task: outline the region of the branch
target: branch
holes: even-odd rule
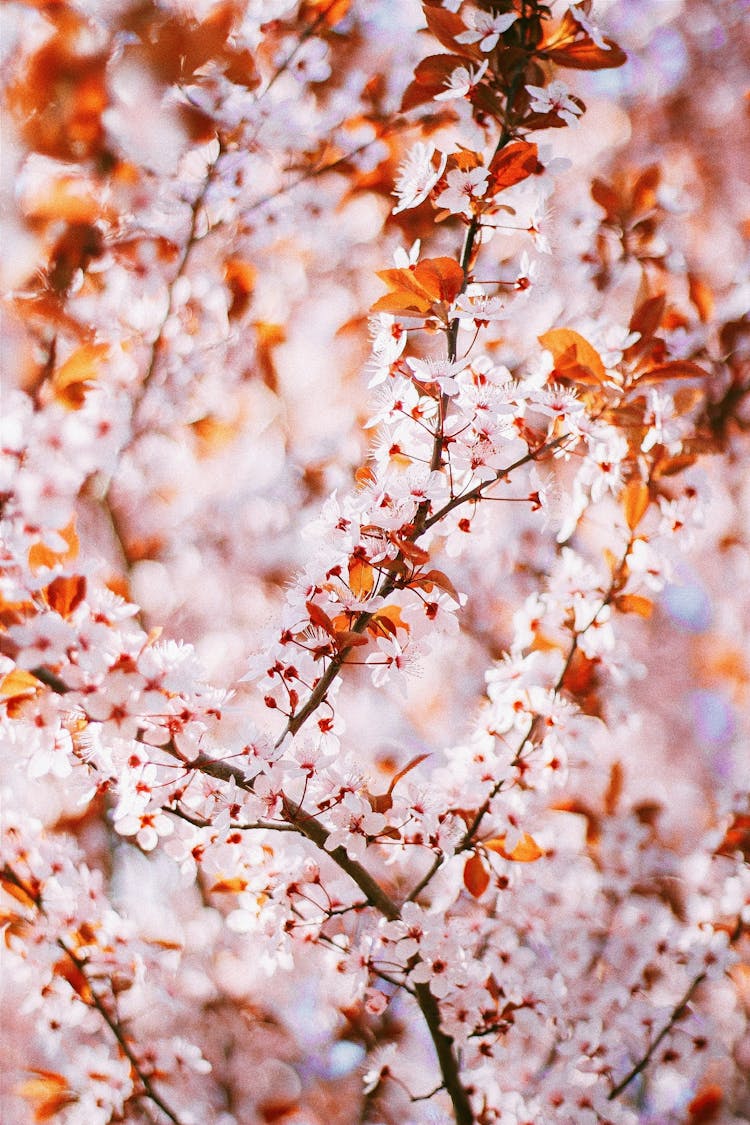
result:
[[[155,1090],[149,1076],[144,1072],[121,1027],[108,1010],[102,998],[94,988],[85,970],[86,962],[75,954],[62,939],[58,938],[56,943],[86,980],[91,997],[91,1004],[99,1013],[111,1031],[124,1055],[125,1055],[143,1088],[146,1097],[151,1101],[176,1125],[181,1125],[179,1117]]]
[[[696,990],[706,978],[708,972],[704,970],[694,978],[683,997],[671,1014],[668,1021],[645,1054],[620,1082],[612,1090],[608,1096],[608,1100],[612,1101],[621,1094],[634,1079],[647,1068],[652,1058],[662,1041],[678,1021],[683,1017]]]
[[[457,1125],[474,1125],[475,1119],[467,1091],[461,1080],[459,1063],[453,1048],[453,1040],[440,1029],[440,1011],[437,1000],[430,991],[427,983],[416,983],[414,987],[415,996],[430,1033],[437,1056],[445,1088],[452,1102]]]
[[[73,951],[62,938],[56,938],[55,943],[65,954],[86,982],[91,998],[91,1004],[99,1013],[111,1031],[141,1084],[146,1097],[163,1112],[174,1125],[181,1125],[179,1117],[155,1090],[149,1077],[143,1070],[118,1021],[112,1016],[102,998],[95,989],[86,971],[87,962]],[[1,872],[3,879],[18,889],[33,905],[40,914],[46,914],[41,893],[31,888],[6,863]],[[77,990],[82,1003],[87,1002]]]
[[[628,542],[622,559],[614,571],[608,588],[601,603],[587,623],[580,629],[573,633],[572,640],[562,669],[552,689],[556,695],[562,689],[566,676],[579,645],[580,639],[595,623],[604,608],[609,605],[616,591],[621,588],[622,574],[633,545],[632,535]],[[497,781],[476,813],[453,854],[459,855],[474,845],[480,825],[489,811],[493,800],[498,794],[506,783],[506,777]],[[410,892],[405,901],[415,901],[431,881],[443,863],[443,856],[439,854],[435,858],[431,866]],[[534,732],[540,717],[538,713],[533,713],[530,718],[529,726],[514,754],[514,760],[518,760]]]

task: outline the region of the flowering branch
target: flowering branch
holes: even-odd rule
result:
[[[693,979],[684,995],[673,1010],[667,1022],[651,1044],[648,1050],[617,1085],[608,1093],[608,1100],[613,1101],[624,1091],[637,1076],[645,1071],[663,1040],[686,1013],[693,995],[706,978],[707,973],[703,971]]]

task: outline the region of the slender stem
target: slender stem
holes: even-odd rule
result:
[[[580,638],[594,625],[602,610],[609,605],[616,591],[620,588],[621,576],[634,541],[629,538],[622,560],[613,573],[611,581],[601,603],[587,624],[573,633],[572,639],[561,671],[552,689],[555,694],[561,690],[580,642]],[[495,798],[506,783],[506,779],[502,778],[496,782],[477,811],[456,848],[454,854],[461,854],[474,845],[477,833]],[[442,865],[443,857],[439,854],[423,876],[412,889],[405,901],[414,901],[428,885]],[[514,754],[515,761],[519,758],[533,734],[540,716],[536,713],[531,716],[528,728]]]
[[[611,1091],[608,1096],[608,1100],[612,1101],[619,1096],[636,1077],[646,1069],[662,1041],[678,1021],[683,1017],[696,990],[705,979],[707,975],[706,971],[702,971],[693,980],[682,998],[671,1014],[667,1022],[642,1058]]]
[[[180,1125],[180,1120],[177,1115],[156,1091],[149,1077],[143,1070],[119,1023],[110,1013],[102,997],[97,993],[86,971],[86,961],[72,950],[62,938],[56,938],[55,942],[86,981],[91,999],[91,1005],[97,1010],[115,1038],[121,1050],[128,1060],[142,1087],[146,1097],[163,1112],[174,1125]],[[19,889],[40,914],[46,914],[41,893],[26,884],[9,865],[5,865],[2,870],[3,879]]]
[[[179,1117],[156,1091],[149,1077],[143,1070],[119,1023],[113,1018],[102,998],[94,988],[86,973],[86,962],[81,958],[61,939],[57,939],[57,944],[87,981],[92,1004],[109,1028],[138,1078],[148,1099],[161,1110],[174,1125],[180,1125]]]

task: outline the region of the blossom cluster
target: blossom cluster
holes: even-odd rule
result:
[[[11,159],[18,174],[9,229],[7,346],[17,372],[0,420],[0,720],[4,819],[0,877],[8,997],[19,1013],[6,1049],[15,1084],[0,1104],[10,1120],[228,1125],[270,1122],[614,1123],[745,1119],[742,1073],[748,1062],[748,766],[741,753],[749,666],[740,589],[734,615],[722,582],[746,588],[748,487],[738,468],[746,447],[747,286],[740,274],[712,281],[699,247],[703,212],[676,214],[682,165],[607,168],[608,151],[624,145],[626,112],[602,95],[596,73],[627,74],[625,50],[596,25],[590,4],[452,0],[374,7],[363,1],[93,6],[69,0],[45,9],[9,8]],[[698,733],[687,726],[674,687],[689,694]]]

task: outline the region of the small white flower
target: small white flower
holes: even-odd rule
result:
[[[589,19],[577,5],[570,4],[569,9],[570,13],[583,30],[587,33],[596,46],[605,51],[610,50],[610,46],[605,40],[599,28],[589,20]]]
[[[398,204],[393,210],[393,214],[415,207],[425,200],[442,175],[448,156],[440,151],[437,169],[433,158],[438,151],[432,143],[417,142],[399,165],[394,194],[398,199]]]
[[[453,70],[446,83],[446,88],[435,96],[435,100],[451,100],[467,96],[481,80],[488,68],[488,61],[486,60],[476,69],[460,66]]]
[[[418,382],[437,383],[443,393],[450,395],[457,393],[459,388],[454,376],[465,369],[465,364],[459,361],[451,362],[446,359],[434,358],[421,359],[409,358],[405,362]]]
[[[527,85],[526,90],[532,96],[531,109],[539,113],[554,113],[569,125],[575,124],[577,117],[583,113],[582,109],[573,99],[566,84],[559,80],[554,80],[546,87]]]
[[[474,26],[456,37],[456,42],[470,44],[478,42],[481,50],[488,53],[493,50],[502,34],[518,19],[518,15],[514,13],[509,13],[494,15],[488,12],[477,11],[470,13],[470,20]]]
[[[492,297],[481,293],[475,294],[464,293],[458,296],[451,311],[453,316],[461,320],[472,321],[476,329],[492,321],[501,319],[507,315],[502,299],[496,296]]]
[[[488,171],[485,167],[480,166],[465,172],[459,169],[454,169],[448,173],[446,189],[442,191],[435,201],[437,205],[455,214],[461,214],[471,218],[473,203],[484,195],[487,189]]]

